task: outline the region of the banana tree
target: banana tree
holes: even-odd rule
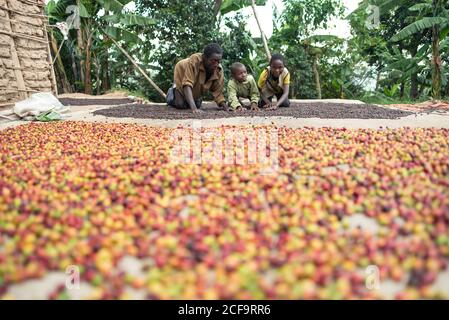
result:
[[[443,83],[445,83],[445,93],[447,100],[449,97],[449,36],[446,36],[444,40],[440,43],[443,60],[443,73],[442,71],[443,77]]]
[[[386,63],[386,65],[382,70],[390,75],[389,80],[395,82],[395,81],[401,83],[401,99],[404,94],[405,83],[410,79],[413,80],[414,75],[419,75],[427,68],[427,64],[424,62],[428,59],[430,44],[425,44],[417,51],[415,55],[411,56],[404,55],[397,46],[393,47],[392,52],[386,51],[383,54],[383,59]],[[416,85],[419,85],[418,80],[416,80]],[[414,90],[413,84],[410,90]]]
[[[440,49],[440,42],[449,32],[449,4],[442,0],[423,0],[408,9],[411,11],[421,11],[425,16],[419,20],[415,21],[403,29],[390,40],[393,42],[397,42],[409,38],[417,33],[428,29],[432,30],[432,95],[433,99],[437,100],[441,98],[442,78],[442,65]]]
[[[76,45],[71,47],[76,49],[80,67],[80,72],[74,70],[74,74],[79,74],[78,83],[82,83],[84,88],[84,92],[91,95],[93,91],[92,74],[94,74],[98,80],[98,75],[102,73],[106,76],[102,84],[108,84],[108,70],[101,71],[97,70],[93,73],[95,65],[103,69],[109,67],[107,59],[109,50],[113,39],[119,41],[123,40],[130,45],[136,45],[142,40],[135,34],[129,30],[138,26],[145,26],[154,24],[154,20],[149,18],[128,12],[125,6],[133,0],[52,0],[47,5],[47,11],[50,17],[58,17],[60,21],[67,19],[67,9],[71,6],[76,6],[76,14],[79,15],[79,27],[76,31]],[[75,41],[66,41],[68,46]],[[60,67],[60,57],[57,57],[57,62]],[[101,64],[98,60],[100,58],[105,59]],[[92,58],[94,58],[94,66],[92,64]],[[95,51],[93,50],[100,50],[104,52]],[[100,81],[95,82],[99,85]]]
[[[417,56],[419,51],[423,45],[431,42],[431,29],[425,29],[415,33],[410,36],[395,42],[389,40],[403,29],[414,22],[426,17],[426,14],[416,10],[412,11],[408,8],[413,8],[417,0],[370,0],[361,2],[356,10],[348,16],[351,22],[352,31],[355,35],[354,39],[362,54],[365,60],[370,66],[374,66],[377,71],[377,75],[376,90],[380,89],[380,83],[387,83],[391,78],[390,73],[385,81],[380,78],[392,60],[388,58],[388,54],[394,55],[394,48],[398,48],[404,58],[413,58]],[[417,99],[419,95],[419,80],[423,74],[416,73],[412,73],[409,79],[404,79],[401,86],[402,92],[405,91],[406,84],[410,82],[410,99]],[[380,13],[379,20],[369,20],[374,18],[369,15],[369,5],[374,5],[379,7]],[[427,55],[424,59],[428,59]]]
[[[130,27],[152,25],[155,21],[151,18],[138,15],[128,12],[125,7],[132,0],[87,0],[90,4],[90,17],[84,19],[87,40],[86,49],[86,67],[85,92],[91,94],[92,92],[91,70],[90,66],[92,57],[90,48],[92,45],[93,38],[97,41],[104,41],[106,45],[104,47],[106,52],[109,48],[111,41],[118,44],[115,40],[122,40],[131,45],[137,45],[141,40],[138,36],[129,30]],[[101,17],[98,12],[102,9],[106,12]]]

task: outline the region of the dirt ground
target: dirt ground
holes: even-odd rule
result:
[[[423,113],[421,112],[429,113],[433,112],[444,113],[449,111],[449,102],[443,101],[437,101],[435,102],[429,101],[425,102],[416,104],[393,104],[388,106],[403,110],[414,112],[418,112]]]
[[[106,98],[98,99],[90,99],[68,98],[59,98],[59,100],[63,105],[68,106],[80,106],[99,105],[103,105],[108,106],[115,105],[130,104],[134,101],[128,98],[112,99],[104,99]]]
[[[82,93],[70,93],[62,94],[58,95],[58,98],[67,99],[65,98],[74,99],[121,99],[128,98],[128,94],[126,92],[118,91],[114,91],[116,92],[112,92],[101,95],[90,95]]]

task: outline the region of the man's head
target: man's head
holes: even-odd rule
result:
[[[242,63],[236,62],[231,65],[231,72],[232,76],[235,80],[239,82],[243,82],[246,81],[247,77],[247,72],[246,68]]]
[[[277,78],[281,75],[284,70],[284,65],[285,65],[284,61],[284,57],[280,54],[273,54],[270,61],[270,66],[272,74],[275,78]]]
[[[215,43],[207,45],[204,49],[203,54],[203,62],[204,66],[207,71],[212,72],[216,70],[219,66],[221,62],[223,54],[223,50],[222,49],[218,44]]]

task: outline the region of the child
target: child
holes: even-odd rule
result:
[[[255,80],[252,76],[247,74],[246,67],[242,64],[237,62],[231,65],[231,71],[232,79],[229,80],[228,85],[228,93],[229,105],[232,110],[237,111],[242,111],[246,106],[239,98],[250,99],[251,103],[251,110],[258,111],[258,102],[260,98],[258,88]]]
[[[290,82],[290,74],[285,65],[283,56],[279,54],[273,54],[269,66],[260,75],[258,83],[261,93],[261,98],[259,102],[259,108],[266,108],[273,111],[279,107],[289,107],[290,103],[288,98]],[[277,102],[273,104],[272,100],[275,95],[277,99]]]

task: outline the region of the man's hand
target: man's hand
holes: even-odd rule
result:
[[[226,102],[221,102],[219,105],[219,109],[226,111],[228,111],[228,106]]]
[[[244,110],[245,109],[241,106],[239,106],[233,111],[238,112],[243,112]]]
[[[204,111],[197,108],[193,109],[192,108],[192,112],[196,114],[200,114],[205,112]]]
[[[251,103],[251,110],[254,111],[259,111],[259,108],[257,103],[256,102],[252,102],[254,103]]]

